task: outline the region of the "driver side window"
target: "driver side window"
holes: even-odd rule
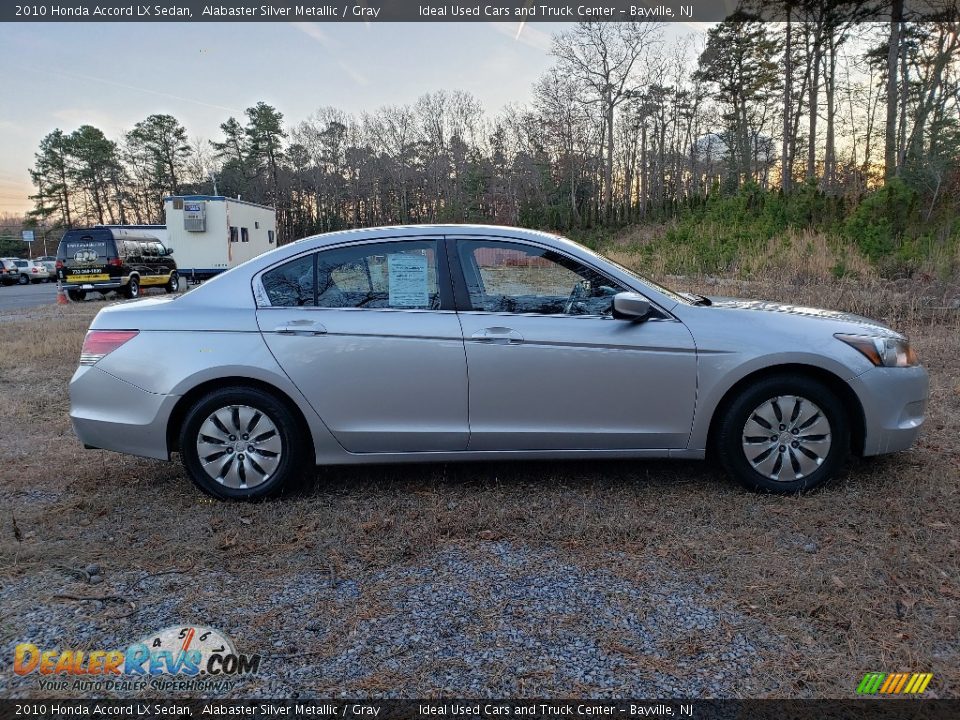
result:
[[[462,241],[458,241],[458,253],[465,276],[472,309],[481,311],[559,315],[607,315],[611,313],[613,296],[625,289],[614,281],[571,259],[550,250],[525,245],[496,241]]]

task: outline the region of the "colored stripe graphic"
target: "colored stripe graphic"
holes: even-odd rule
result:
[[[893,693],[899,694],[910,675],[907,673],[901,673],[895,685],[891,690],[892,694]]]
[[[880,685],[886,676],[884,673],[867,673],[861,682],[856,691],[859,694],[872,694],[876,693]]]
[[[920,694],[924,692],[932,679],[932,673],[866,673],[855,691],[859,694]]]

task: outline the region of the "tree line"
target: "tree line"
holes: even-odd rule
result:
[[[42,139],[31,174],[35,189],[31,222],[61,227],[100,223],[163,223],[161,198],[168,194],[216,192],[276,206],[281,241],[342,228],[395,223],[486,222],[568,230],[609,226],[674,216],[712,196],[740,193],[745,187],[788,194],[812,189],[853,207],[872,190],[896,184],[906,188],[923,220],[956,211],[960,198],[960,25],[955,18],[919,23],[901,18],[902,0],[892,0],[890,22],[866,22],[857,14],[858,2],[785,0],[782,23],[763,22],[741,11],[706,32],[669,42],[656,22],[582,23],[552,38],[553,66],[535,83],[529,101],[489,115],[474,96],[458,90],[427,93],[412,103],[353,114],[325,106],[300,123],[288,124],[278,109],[262,102],[223,122],[217,140],[189,140],[186,128],[172,115],[153,114],[115,140],[89,124],[68,133],[57,128]]]

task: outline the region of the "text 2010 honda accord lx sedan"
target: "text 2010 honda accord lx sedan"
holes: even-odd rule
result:
[[[107,307],[92,321],[70,389],[72,425],[85,446],[163,459],[178,451],[190,476],[201,489],[220,498],[253,499],[285,488],[311,464],[550,458],[702,458],[713,451],[729,473],[751,489],[792,493],[816,487],[836,474],[849,454],[874,455],[902,450],[913,444],[925,416],[929,379],[905,337],[876,321],[837,312],[755,301],[715,300],[673,292],[559,236],[512,228],[456,225],[372,228],[316,236],[275,249],[223,274],[181,297],[149,299]]]

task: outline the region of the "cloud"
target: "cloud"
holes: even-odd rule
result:
[[[327,34],[320,28],[318,24],[305,22],[295,22],[290,24],[302,32],[320,43],[326,50],[334,50],[335,44]]]
[[[364,75],[341,59],[333,55],[338,48],[338,44],[333,40],[319,27],[317,23],[296,22],[290,24],[294,27],[319,43],[331,56],[341,70],[355,83],[362,86],[369,86],[369,81]]]
[[[124,124],[113,115],[100,108],[80,107],[65,107],[53,112],[52,116],[68,127],[78,127],[84,125],[92,125],[99,128],[109,134],[121,134],[124,130]]]
[[[57,77],[94,82],[120,88],[194,104],[201,106],[225,111],[235,114],[241,113],[238,109],[206,102],[192,98],[173,94],[148,88],[131,85],[100,77],[49,69],[35,66],[14,66],[15,69],[25,72],[37,72]]]
[[[488,24],[501,34],[534,48],[548,53],[552,47],[552,35],[544,32],[525,22],[489,22]]]

